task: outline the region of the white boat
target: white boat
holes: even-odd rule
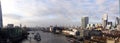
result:
[[[39,33],[38,32],[35,36],[34,34],[34,39],[38,41],[41,41],[41,37]]]

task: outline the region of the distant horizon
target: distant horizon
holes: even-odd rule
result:
[[[61,24],[63,25],[59,24],[55,24],[51,26],[54,26],[56,25],[61,26],[67,26],[65,25],[70,26],[81,26],[81,21],[80,22],[79,24],[73,23],[75,24]],[[34,27],[38,26],[47,27],[52,25],[47,25],[43,24],[41,25],[31,24],[27,25],[23,24],[21,25],[31,27],[33,26]],[[90,22],[90,20],[88,24],[102,24],[102,21],[100,22]],[[109,21],[109,20],[108,18],[108,22],[112,22],[113,24],[114,25],[115,25],[115,21]],[[18,26],[22,23],[18,24],[14,24],[15,25],[13,26]],[[7,24],[4,24],[4,26],[7,26]],[[85,16],[86,17],[90,18],[89,17],[89,16]],[[9,24],[13,24],[13,23],[7,23]],[[82,16],[80,19],[81,20]],[[102,20],[102,16],[101,19]],[[83,17],[84,17],[84,16],[83,16]]]

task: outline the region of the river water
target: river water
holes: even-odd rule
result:
[[[55,34],[48,32],[36,31],[27,31],[31,34],[28,35],[28,39],[27,39],[21,42],[24,43],[70,43],[67,38],[63,35],[59,34]],[[36,33],[40,33],[41,37],[41,41],[37,41],[33,39],[33,38]]]

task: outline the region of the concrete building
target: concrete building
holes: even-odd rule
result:
[[[88,23],[89,23],[89,18],[87,17],[82,17],[81,22],[81,24],[82,28],[86,28]]]
[[[0,2],[0,28],[4,27],[3,26],[2,17],[2,13],[1,4],[1,0]]]
[[[89,25],[88,23],[86,28],[90,28],[90,23]]]
[[[112,29],[112,22],[108,22],[106,28],[107,29]]]
[[[117,25],[117,30],[120,31],[120,25]]]
[[[7,28],[13,28],[14,26],[14,24],[7,24]]]
[[[109,25],[113,26],[113,22],[108,22],[108,26]]]
[[[108,20],[108,15],[106,14],[104,14],[102,19],[103,23],[102,22],[103,28],[106,28]]]
[[[22,24],[21,23],[19,27],[22,28]]]
[[[87,27],[86,28],[91,30],[92,29],[96,28],[95,27],[95,24],[87,24]]]

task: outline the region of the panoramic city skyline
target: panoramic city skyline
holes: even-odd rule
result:
[[[2,7],[3,17],[3,24],[5,25],[10,23],[11,24],[17,24],[17,25],[21,24],[30,26],[35,25],[33,26],[39,25],[37,26],[42,26],[57,25],[67,25],[65,24],[72,25],[80,25],[81,23],[81,18],[84,16],[88,16],[89,18],[89,22],[92,23],[102,23],[102,18],[103,14],[108,14],[108,20],[113,22],[115,21],[115,17],[119,16],[119,0],[1,0]]]

